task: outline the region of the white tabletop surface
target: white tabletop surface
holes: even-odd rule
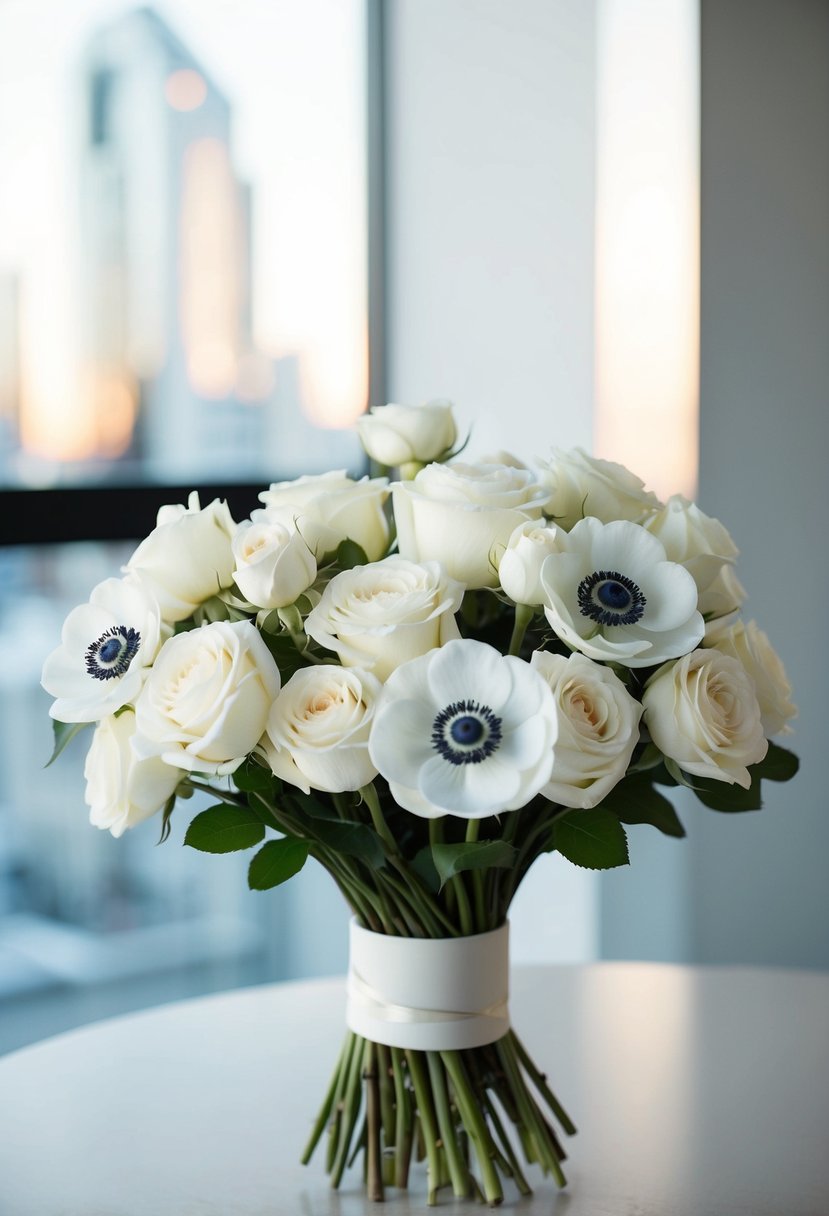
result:
[[[829,975],[747,968],[691,968],[641,964],[518,968],[513,975],[511,1006],[514,1024],[580,1128],[568,1143],[567,1192],[529,1171],[536,1195],[523,1202],[509,1189],[502,1211],[553,1216],[827,1216],[829,1212]],[[320,1157],[304,1168],[296,1163],[340,1045],[344,1006],[344,981],[322,980],[257,988],[182,1003],[93,1025],[0,1059],[0,1216],[356,1216],[379,1208],[362,1197],[358,1172],[350,1171],[339,1194],[330,1191]],[[425,1167],[416,1167],[409,1195],[387,1189],[386,1216],[425,1211]],[[483,1210],[441,1192],[440,1208],[457,1214]]]

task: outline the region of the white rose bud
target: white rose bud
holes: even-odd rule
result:
[[[764,736],[759,706],[753,684],[738,660],[717,650],[698,649],[678,660],[664,664],[647,683],[643,697],[645,721],[653,741],[661,751],[687,773],[749,788],[752,782],[747,767],[761,762],[769,747]]]
[[[502,589],[515,603],[534,606],[541,605],[545,598],[540,579],[541,566],[550,553],[558,552],[557,539],[558,529],[554,526],[546,526],[534,520],[528,520],[519,525],[511,535],[499,565],[499,577]]]
[[[249,603],[261,609],[276,609],[292,604],[314,581],[317,571],[317,563],[306,542],[293,526],[288,516],[283,523],[274,518],[240,523],[234,537],[232,546],[235,562],[234,581]]]
[[[419,406],[392,404],[373,408],[357,422],[360,439],[367,454],[381,465],[393,467],[412,462],[427,463],[435,460],[451,449],[457,439],[457,430],[450,401],[435,401]]]
[[[277,666],[255,626],[249,621],[234,622],[220,621],[177,635],[164,644],[136,703],[136,732],[132,746],[142,758],[155,755],[177,768],[213,774],[226,774],[234,771],[262,738],[272,703],[280,688],[280,678]]]
[[[787,722],[797,716],[797,709],[791,700],[792,689],[781,660],[764,633],[753,619],[747,623],[738,621],[716,634],[710,643],[714,648],[737,659],[753,681],[760,709],[763,728],[767,736],[792,733]]]
[[[85,798],[90,808],[90,821],[93,826],[109,830],[114,837],[120,837],[125,831],[160,811],[174,792],[184,775],[180,769],[171,767],[155,756],[140,760],[130,746],[135,730],[135,714],[129,711],[102,720],[96,727],[85,764],[86,791]]]
[[[703,513],[697,506],[680,495],[673,495],[664,506],[643,525],[663,543],[669,560],[683,565],[695,579],[699,593],[698,610],[706,616],[718,607],[717,580],[724,567],[732,564],[738,555],[738,551],[728,531],[720,521]],[[710,603],[707,596],[709,588],[714,588]]]
[[[471,588],[498,586],[498,558],[516,527],[528,519],[540,519],[546,493],[530,471],[501,465],[476,465],[457,462],[451,465],[432,464],[420,471],[413,481],[396,483],[392,489],[400,555],[416,561],[438,560],[451,576]]]
[[[732,566],[727,564],[722,566],[718,574],[708,586],[699,607],[711,621],[735,614],[744,602],[747,594],[745,589],[737,577]]]
[[[383,507],[388,495],[388,481],[384,478],[352,480],[342,470],[318,475],[304,476],[292,481],[273,484],[259,496],[266,507],[253,512],[252,519],[257,521],[271,517],[283,522],[286,511],[292,517],[297,530],[305,540],[317,560],[334,551],[343,539],[351,539],[361,546],[370,560],[377,560],[385,553],[389,542],[389,527]]]
[[[173,623],[191,616],[199,605],[232,583],[233,559],[231,540],[236,527],[226,503],[217,499],[204,508],[200,508],[198,494],[193,492],[187,506],[171,505],[160,508],[157,526],[134,552],[124,569],[152,592],[160,606],[163,620]]]
[[[532,656],[531,665],[543,678],[553,692],[558,722],[558,731],[551,779],[541,792],[545,797],[563,806],[584,809],[595,807],[625,775],[634,749],[639,739],[639,723],[643,708],[612,670],[576,652],[567,657],[537,650]]]
[[[267,723],[267,734],[263,744],[266,757],[275,775],[309,793],[311,788],[332,793],[357,790],[371,781],[378,772],[368,754],[368,740],[377,700],[382,686],[374,676],[357,668],[346,669],[329,664],[299,670],[286,684],[273,704]]]
[[[551,460],[542,463],[539,479],[548,489],[548,498],[544,509],[554,522],[568,531],[582,518],[592,516],[606,523],[623,520],[640,523],[659,507],[657,496],[645,490],[643,481],[620,464],[591,457],[578,447],[569,451],[554,449]]]
[[[459,609],[464,587],[448,576],[436,562],[417,563],[396,555],[378,562],[341,572],[329,582],[319,602],[306,619],[305,632],[325,648],[335,651],[343,665],[364,667],[382,681],[400,664],[460,636],[454,614]]]

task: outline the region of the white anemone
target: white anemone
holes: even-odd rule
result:
[[[95,586],[88,603],[73,608],[64,622],[61,645],[46,658],[42,674],[42,686],[56,699],[50,709],[50,716],[64,722],[96,722],[135,700],[162,641],[162,630],[159,606],[151,594],[131,578],[119,579],[111,578]]]
[[[523,660],[504,656],[488,644],[460,638],[398,667],[388,678],[377,709],[369,741],[369,754],[380,773],[388,780],[392,795],[403,808],[428,819],[449,814],[468,819],[476,819],[523,807],[550,779],[556,735],[556,712],[552,695],[544,680]]]
[[[681,565],[668,561],[663,544],[638,524],[622,520],[605,524],[589,516],[560,537],[561,552],[547,556],[540,575],[545,597],[545,615],[558,636],[570,646],[592,658],[633,667],[651,666],[692,651],[704,636],[704,622],[697,608],[697,586],[691,574]]]

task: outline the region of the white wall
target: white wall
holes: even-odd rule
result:
[[[384,6],[387,17],[389,303],[389,386],[391,399],[411,402],[441,396],[453,399],[464,422],[474,423],[473,454],[504,446],[522,454],[543,454],[553,444],[591,446],[592,374],[595,5],[558,0],[392,0]]]
[[[463,423],[474,425],[471,456],[506,447],[525,459],[544,455],[552,445],[592,447],[593,353],[593,247],[595,4],[547,0],[391,0],[387,3],[388,273],[389,399],[412,403],[435,397],[451,397]],[[543,859],[530,875],[513,909],[513,957],[519,960],[588,958],[596,954],[596,879],[556,857]]]
[[[779,740],[801,756],[801,773],[787,785],[764,784],[763,811],[729,816],[710,812],[688,797],[680,810],[688,832],[687,842],[632,840],[636,885],[626,884],[621,871],[602,878],[602,952],[611,957],[672,958],[700,962],[829,967],[829,919],[826,690],[829,685],[827,518],[829,514],[829,155],[829,6],[822,0],[702,0],[702,188],[700,505],[726,523],[741,550],[737,571],[749,594],[744,613],[757,619],[784,660],[800,712],[791,740]]]

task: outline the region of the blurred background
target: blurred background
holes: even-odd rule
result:
[[[821,0],[173,0],[142,8],[123,0],[0,0],[0,1052],[103,1016],[231,986],[345,970],[346,914],[328,877],[310,867],[285,887],[260,895],[246,891],[244,854],[210,858],[181,848],[186,813],[160,848],[152,821],[117,841],[87,825],[81,742],[46,770],[52,731],[39,671],[68,610],[125,561],[163,503],[219,487],[239,517],[269,482],[332,468],[364,471],[352,423],[371,404],[451,397],[474,454],[507,448],[526,458],[576,444],[630,466],[664,497],[680,489],[725,522],[739,546],[748,605],[784,659],[801,713],[791,745],[804,764],[793,784],[769,787],[761,814],[719,815],[689,801],[678,807],[689,835],[678,843],[645,826],[630,828],[632,867],[598,876],[550,856],[538,864],[514,908],[516,961],[576,961],[608,958],[829,968],[829,816],[820,769],[825,723],[829,419],[829,5]]]

